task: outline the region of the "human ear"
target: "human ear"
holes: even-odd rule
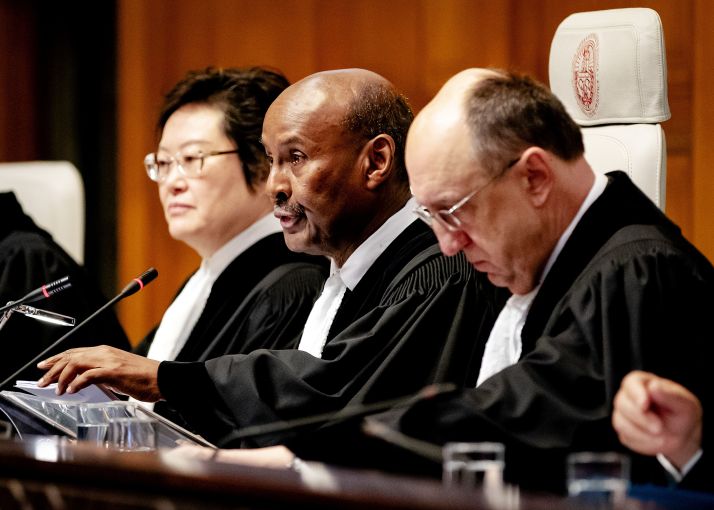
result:
[[[524,165],[524,183],[527,195],[535,207],[540,207],[545,203],[549,195],[553,185],[553,167],[551,161],[552,156],[547,152],[540,148],[536,147],[531,147],[525,151],[523,155]]]
[[[367,188],[371,190],[375,189],[388,179],[394,168],[395,141],[389,135],[381,134],[371,140],[367,145],[366,171],[365,175]]]

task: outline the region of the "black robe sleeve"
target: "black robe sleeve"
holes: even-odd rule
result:
[[[556,307],[534,349],[515,364],[488,379],[477,389],[465,390],[457,397],[421,403],[408,410],[384,414],[381,419],[409,435],[433,442],[497,440],[506,443],[507,463],[511,479],[533,483],[537,487],[561,487],[564,479],[563,455],[570,450],[622,450],[610,423],[613,398],[624,376],[632,369],[647,370],[680,382],[700,398],[705,409],[711,408],[711,383],[706,376],[710,362],[711,329],[708,318],[714,308],[714,279],[711,265],[687,246],[671,242],[655,227],[630,227],[620,232],[601,250]],[[635,458],[634,481],[662,481],[662,469],[652,469],[652,459]],[[536,456],[552,458],[553,469],[531,469]]]
[[[678,485],[680,487],[687,490],[714,492],[714,487],[712,487],[712,476],[714,469],[711,465],[711,451],[707,451],[705,446],[703,449],[704,453],[697,462]],[[704,428],[706,432],[707,427]]]
[[[261,348],[291,348],[297,346],[302,327],[321,288],[325,277],[324,266],[303,262],[295,262],[278,266],[266,275],[245,297],[230,317],[225,320],[215,336],[203,339],[199,361],[229,353],[246,354]],[[183,380],[192,382],[194,392],[190,398],[201,399],[212,398],[213,389],[201,362],[189,374],[179,375]],[[195,425],[166,401],[156,403],[155,411],[188,429],[195,430]],[[209,388],[207,392],[198,391],[204,386],[195,383],[196,379],[201,380]],[[165,380],[164,371],[167,365],[162,364],[159,380]],[[177,367],[191,366],[191,363],[177,363]],[[214,405],[220,406],[220,402],[215,400]],[[180,398],[189,398],[187,393]]]
[[[415,392],[427,383],[454,380],[460,384],[476,375],[468,371],[473,359],[480,359],[480,353],[475,353],[480,329],[489,330],[497,311],[495,292],[470,266],[462,256],[447,258],[439,255],[431,258],[406,275],[383,296],[379,304],[328,341],[321,360],[299,350],[259,350],[245,356],[226,356],[207,361],[203,374],[199,368],[166,363],[160,366],[159,381],[162,394],[177,407],[204,436],[222,446],[263,446],[283,441],[290,436],[284,434],[259,437],[247,443],[233,440],[232,435],[243,426],[269,423],[336,410],[350,403],[378,401]],[[212,382],[201,387],[203,398],[196,395],[194,381]],[[188,381],[183,377],[191,369],[195,380]]]

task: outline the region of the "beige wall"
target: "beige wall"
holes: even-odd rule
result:
[[[704,0],[639,1],[587,0],[260,0],[118,0],[119,149],[118,254],[120,282],[126,281],[153,264],[160,272],[160,277],[147,291],[120,304],[120,316],[134,342],[158,321],[181,281],[197,266],[198,259],[189,249],[169,238],[158,202],[156,189],[143,172],[142,159],[155,145],[153,126],[162,95],[189,69],[214,66],[268,65],[281,69],[293,81],[319,70],[347,67],[364,67],[385,75],[406,93],[416,111],[423,106],[449,76],[466,67],[491,66],[521,70],[547,82],[548,45],[559,22],[571,12],[617,7],[648,6],[656,9],[662,18],[667,45],[671,120],[664,124],[668,145],[667,212],[683,229],[687,236],[714,261],[714,180],[706,165],[714,159],[714,150],[708,136],[714,120],[714,102],[710,84],[714,82],[712,30],[714,3]]]

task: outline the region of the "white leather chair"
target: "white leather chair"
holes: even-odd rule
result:
[[[571,14],[559,25],[551,45],[549,65],[550,88],[564,104],[568,112],[582,128],[586,159],[596,171],[623,170],[663,210],[665,205],[666,167],[666,145],[664,133],[659,123],[671,118],[667,97],[667,71],[663,31],[659,16],[654,10],[646,8],[626,8]]]
[[[79,172],[71,163],[64,161],[33,162],[4,163],[0,164],[0,191],[13,191],[24,210],[38,225],[49,232],[57,243],[65,249],[80,265],[84,259],[85,215],[85,199],[83,182]]]

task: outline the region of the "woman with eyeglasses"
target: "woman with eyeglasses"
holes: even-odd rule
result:
[[[259,348],[292,348],[324,280],[324,259],[291,252],[286,248],[279,223],[272,214],[273,206],[263,189],[270,169],[260,139],[264,114],[270,104],[289,83],[279,72],[259,68],[208,70],[190,72],[167,94],[158,121],[160,138],[156,152],[146,155],[144,162],[148,177],[157,184],[159,197],[170,234],[174,239],[184,242],[202,257],[200,267],[190,276],[166,311],[159,326],[144,339],[135,351],[154,361],[199,361],[226,354],[244,353]],[[161,402],[156,410],[180,422]]]

